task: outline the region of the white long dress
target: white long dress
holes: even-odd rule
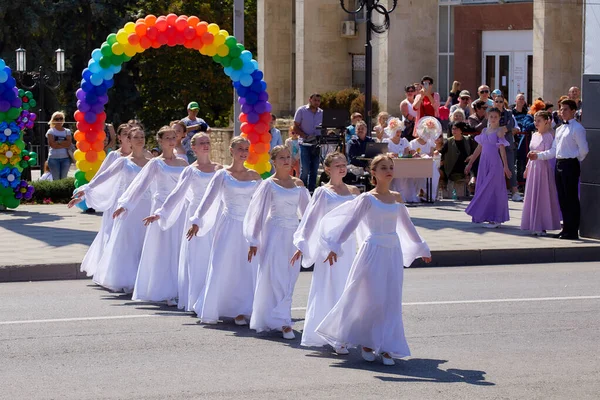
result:
[[[144,238],[143,232],[144,228],[142,220],[150,211],[151,198],[149,193],[145,192],[135,207],[130,209],[115,220],[112,229],[110,237],[104,248],[104,252],[98,264],[93,280],[97,284],[115,292],[122,291],[129,292],[133,290]],[[95,184],[88,189],[85,196],[94,198],[94,204],[99,205],[97,201],[104,193],[107,204],[114,204],[110,209],[115,209],[118,199],[130,186],[142,169],[130,159],[126,157],[122,157],[116,161],[105,171],[97,176]]]
[[[98,200],[86,195],[85,199],[87,206],[103,213],[99,230],[95,238],[82,261],[80,268],[81,272],[86,272],[86,276],[93,276],[95,272],[99,261],[104,251],[104,247],[110,236],[113,224],[113,220],[112,215],[114,211],[114,203],[105,208],[106,204],[98,204]],[[98,176],[114,163],[121,155],[118,151],[113,151],[108,154],[94,177],[89,183],[78,188],[77,192],[89,190],[90,185],[94,186],[94,182]]]
[[[152,224],[139,234],[145,234],[143,247],[139,262],[132,300],[157,301],[171,300],[177,298],[177,281],[179,253],[185,217],[181,216],[170,229],[163,231],[158,224]],[[152,197],[152,202],[150,214],[161,207],[169,193],[175,188],[179,177],[185,167],[178,166],[169,166],[161,158],[155,158],[149,161],[127,191],[119,200],[118,207],[122,207],[127,210],[133,208],[144,192],[149,191]]]
[[[204,296],[210,249],[212,245],[212,231],[203,236],[193,238],[189,242],[185,237],[187,224],[184,224],[181,233],[181,243],[178,267],[178,308],[193,312],[193,306],[200,296]],[[194,166],[188,166],[182,172],[176,187],[168,196],[162,206],[153,213],[161,218],[157,221],[161,229],[168,230],[184,216],[184,222],[189,220],[198,207],[203,196],[214,173],[204,173]]]
[[[314,264],[314,269],[309,294],[301,343],[302,346],[323,346],[327,344],[326,340],[316,333],[316,328],[337,302],[343,292],[349,272],[357,250],[355,235],[351,235],[343,245],[343,255],[339,256],[336,264],[332,268],[328,262],[322,262],[327,257],[328,253],[319,240],[319,223],[326,214],[335,208],[355,198],[353,195],[342,196],[325,187],[319,187],[315,191],[307,209],[294,236],[294,245],[303,253],[302,266],[308,268]]]
[[[360,345],[371,348],[377,353],[387,352],[393,357],[402,357],[411,355],[404,333],[402,317],[402,291],[404,266],[409,266],[417,257],[430,257],[429,248],[417,232],[404,205],[399,203],[387,204],[382,202],[370,193],[364,193],[351,202],[346,203],[330,212],[322,221],[320,231],[321,239],[328,249],[338,254],[344,254],[342,245],[355,230],[361,244],[351,269],[343,294],[338,302],[317,328],[317,333],[327,340],[334,347],[345,345],[352,347]]]
[[[205,295],[203,301],[198,300],[194,306],[194,310],[204,323],[217,323],[220,317],[234,318],[240,315],[251,316],[257,272],[257,263],[254,259],[250,265],[247,260],[248,244],[243,234],[243,220],[253,195],[261,181],[239,181],[224,169],[216,172],[208,187],[200,204],[190,222],[199,226],[198,236],[204,236],[213,230],[213,244],[211,248]]]
[[[252,314],[249,327],[259,332],[271,330],[281,330],[285,326],[292,326],[291,313],[292,298],[294,287],[300,271],[300,265],[291,266],[289,262],[296,250],[293,241],[293,236],[299,225],[299,221],[305,210],[310,200],[310,195],[305,187],[296,186],[292,188],[285,188],[274,182],[271,177],[263,181],[252,199],[244,221],[244,234],[250,246],[258,246],[258,274]]]

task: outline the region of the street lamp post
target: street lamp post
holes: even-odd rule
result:
[[[352,15],[356,15],[366,9],[366,27],[365,58],[365,117],[367,125],[367,132],[371,132],[372,128],[372,47],[371,40],[373,31],[378,34],[383,33],[389,29],[390,23],[389,14],[393,12],[397,5],[397,0],[392,0],[392,6],[389,10],[380,0],[356,0],[355,5],[355,9],[351,10],[347,9],[344,0],[340,0],[340,5],[345,12]],[[383,17],[383,23],[377,24],[372,22],[373,11]]]
[[[50,83],[50,76],[45,74],[43,66],[38,66],[37,71],[27,72],[27,63],[26,50],[22,48],[16,49],[16,68],[21,86],[29,90],[39,87],[38,103],[39,107],[37,114],[38,115],[39,137],[40,148],[38,154],[40,166],[42,170],[46,160],[45,147],[44,145],[45,141],[44,128],[42,124],[45,122],[45,110],[44,106],[45,94],[45,87],[53,91],[59,87],[61,83],[61,76],[65,71],[65,51],[60,48],[55,51],[56,57],[56,72],[58,76],[58,81],[54,85]],[[30,86],[23,83],[23,75],[30,75],[34,83]]]

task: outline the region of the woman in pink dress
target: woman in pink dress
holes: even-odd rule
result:
[[[521,229],[530,231],[537,236],[545,236],[547,230],[557,230],[561,229],[560,220],[560,211],[554,174],[554,170],[549,160],[542,160],[538,159],[528,161],[524,175],[526,179],[525,198],[522,216]],[[552,146],[554,140],[551,128],[551,114],[546,111],[538,111],[534,117],[535,125],[537,132],[533,133],[530,145],[530,151],[540,152],[549,150]]]

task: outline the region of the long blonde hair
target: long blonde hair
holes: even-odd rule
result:
[[[371,182],[373,185],[377,185],[377,182],[374,173],[376,170],[378,166],[382,162],[387,160],[393,163],[393,159],[387,155],[385,154],[381,154],[377,156],[371,161],[370,167],[371,173]]]
[[[58,116],[62,116],[63,118],[63,123],[67,121],[66,120],[65,113],[62,111],[57,111],[53,113],[48,124],[51,128],[54,128],[56,122],[53,120]]]
[[[452,85],[452,89],[451,92],[454,93],[458,94],[459,90],[460,85],[461,87],[461,82],[457,81],[454,81]]]

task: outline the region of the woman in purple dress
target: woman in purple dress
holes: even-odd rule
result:
[[[537,236],[545,236],[547,230],[557,230],[561,229],[560,218],[560,211],[553,167],[550,160],[528,160],[524,175],[526,179],[525,197],[521,225],[521,229],[530,231]],[[539,152],[549,150],[552,146],[554,140],[551,129],[552,117],[548,111],[538,111],[534,117],[535,125],[537,132],[533,133],[529,150]]]
[[[491,108],[488,113],[488,127],[483,129],[482,133],[474,138],[478,145],[472,156],[468,158],[468,163],[464,173],[468,175],[475,160],[481,155],[478,172],[476,192],[465,212],[472,217],[472,223],[487,223],[482,226],[490,228],[498,228],[500,224],[509,220],[507,189],[505,177],[510,178],[512,172],[508,169],[505,147],[510,144],[504,139],[506,131],[506,126],[499,126],[500,112],[497,108]]]

